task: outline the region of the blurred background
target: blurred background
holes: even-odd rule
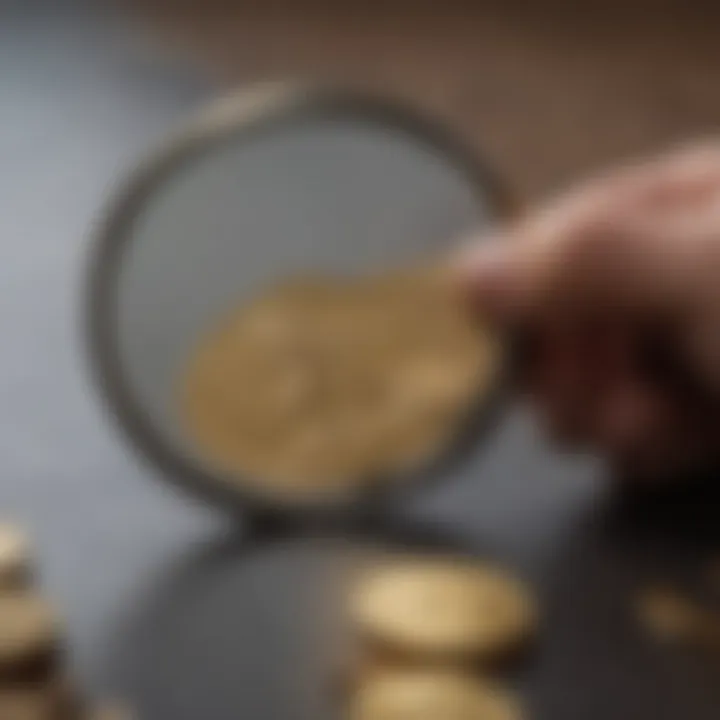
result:
[[[221,84],[290,75],[330,77],[365,83],[395,92],[447,118],[488,151],[516,189],[533,197],[590,169],[623,156],[650,151],[684,137],[712,132],[720,111],[714,87],[718,51],[714,30],[718,11],[710,1],[635,0],[631,2],[551,0],[450,0],[441,5],[425,0],[391,0],[383,3],[335,2],[328,0],[253,2],[212,0],[202,3],[178,0],[133,0],[132,9],[160,44],[189,58]]]
[[[246,566],[225,519],[146,480],[151,472],[128,454],[102,416],[90,391],[80,327],[81,293],[91,233],[117,181],[174,123],[225,88],[260,78],[309,77],[346,81],[396,94],[443,118],[484,152],[519,197],[534,200],[605,164],[715,131],[720,120],[718,6],[699,0],[473,0],[360,2],[353,0],[125,0],[0,0],[0,329],[0,511],[27,525],[38,546],[42,580],[67,620],[75,670],[94,691],[126,694],[149,720],[296,717],[285,679],[302,660],[296,589],[305,585],[316,555],[273,550]],[[717,718],[717,678],[692,666],[649,655],[619,618],[637,568],[681,564],[685,546],[639,540],[599,519],[599,487],[586,463],[552,456],[537,440],[522,415],[503,428],[489,452],[449,485],[405,511],[471,543],[496,546],[542,588],[560,630],[549,640],[528,688],[539,718]]]

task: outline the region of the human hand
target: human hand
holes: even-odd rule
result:
[[[522,381],[552,434],[561,440],[594,448],[608,455],[623,471],[642,477],[666,477],[718,458],[720,434],[720,142],[686,149],[661,158],[629,166],[590,181],[466,248],[456,264],[460,282],[477,308],[524,338]]]

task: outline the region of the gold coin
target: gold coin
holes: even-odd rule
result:
[[[28,539],[24,532],[14,525],[6,524],[0,524],[0,591],[20,589],[28,585],[31,573],[30,568],[30,547]]]
[[[108,705],[103,705],[91,711],[87,716],[87,720],[132,720],[132,714],[124,707],[117,704],[106,704]]]
[[[464,657],[482,660],[499,658],[520,646],[534,630],[536,611],[530,595],[520,582],[498,569],[463,561],[440,559],[402,559],[384,565],[368,573],[355,589],[351,602],[351,617],[361,633],[393,650],[413,656],[443,657],[449,659]]]
[[[0,717],[4,720],[54,720],[58,716],[52,700],[43,690],[14,690],[0,691]]]
[[[19,685],[0,689],[0,719],[5,720],[79,720],[84,717],[84,709],[77,698],[68,691],[68,683],[64,680],[52,680],[46,683]]]
[[[44,658],[56,651],[59,629],[55,617],[49,606],[38,597],[20,592],[0,594],[0,671],[12,672],[16,667],[31,664]]]
[[[233,476],[252,477],[266,487],[290,490],[333,488],[373,482],[428,461],[448,447],[472,406],[492,385],[499,358],[495,341],[445,285],[437,280],[437,273],[423,270],[349,279],[315,278],[288,280],[237,309],[199,341],[180,379],[180,410],[188,435],[206,461]]]
[[[494,685],[465,674],[441,670],[396,669],[374,674],[360,684],[350,699],[349,720],[520,720],[521,714],[518,702],[510,693]]]
[[[665,586],[651,586],[644,589],[638,598],[637,610],[640,622],[651,633],[654,638],[660,641],[715,649],[720,648],[720,614],[693,599],[676,588]]]

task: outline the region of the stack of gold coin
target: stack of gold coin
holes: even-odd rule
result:
[[[63,673],[61,626],[50,604],[41,597],[33,582],[30,545],[24,533],[15,526],[4,524],[0,526],[0,720],[129,720],[129,716],[118,711],[92,708]]]
[[[349,716],[351,720],[430,720],[440,716],[446,720],[520,720],[521,714],[518,700],[493,677],[532,639],[538,614],[531,594],[520,581],[498,568],[464,559],[413,557],[382,561],[364,574],[353,588],[349,604],[349,615],[357,641],[358,661],[349,686]]]

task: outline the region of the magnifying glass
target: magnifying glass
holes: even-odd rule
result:
[[[277,279],[309,272],[335,276],[371,272],[451,250],[449,243],[506,215],[507,197],[484,163],[446,128],[392,101],[347,90],[290,85],[268,85],[239,92],[210,106],[178,132],[137,170],[117,195],[98,236],[92,259],[88,298],[90,351],[101,390],[127,438],[173,482],[224,507],[291,514],[307,512],[309,507],[340,511],[443,475],[446,464],[474,442],[498,403],[485,394],[470,420],[457,430],[457,439],[423,467],[387,483],[342,488],[342,492],[315,494],[305,502],[263,492],[262,483],[222,470],[194,446],[178,413],[177,382],[190,354],[210,327],[242,298],[251,298]]]

